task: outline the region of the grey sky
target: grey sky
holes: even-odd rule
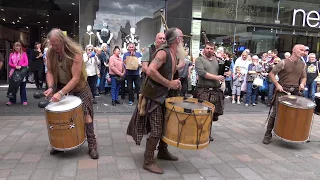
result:
[[[96,19],[94,22],[94,29],[101,29],[102,27],[103,21],[107,22],[110,30],[114,33],[119,31],[121,26],[125,26],[126,21],[129,19],[131,26],[135,27],[136,23],[146,17],[152,17],[154,12],[159,9],[164,7],[164,0],[100,0],[99,5],[99,10],[96,15]]]

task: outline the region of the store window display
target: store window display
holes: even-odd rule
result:
[[[105,43],[110,47],[110,44],[113,37],[113,35],[109,29],[108,26],[107,22],[103,22],[103,27],[100,31],[100,33],[98,30],[97,35],[97,37],[100,43],[100,44]]]
[[[97,38],[96,34],[94,34],[92,30],[92,26],[91,25],[87,25],[87,29],[86,34],[85,32],[82,38],[82,44],[81,42],[82,48],[84,48],[88,45],[97,46],[98,42],[97,40],[99,39]]]
[[[135,28],[131,27],[130,30],[130,34],[125,37],[124,42],[124,49],[127,49],[128,45],[132,43],[134,44],[138,52],[139,50],[140,52],[140,42],[139,37],[135,34],[136,30]]]

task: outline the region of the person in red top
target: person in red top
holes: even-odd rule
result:
[[[26,77],[27,73],[28,59],[26,53],[22,51],[22,46],[20,42],[16,42],[13,47],[14,51],[14,52],[10,53],[9,62],[10,69],[9,73],[9,77],[11,80],[14,76],[15,77],[15,81],[9,81],[9,86],[8,90],[7,97],[9,97],[9,101],[5,104],[9,106],[16,103],[16,94],[19,87],[20,87],[20,94],[21,102],[23,105],[27,105],[26,84]]]

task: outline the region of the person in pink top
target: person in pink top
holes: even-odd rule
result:
[[[10,65],[9,77],[10,81],[9,82],[9,86],[8,90],[7,97],[9,97],[9,101],[6,104],[9,106],[16,103],[16,94],[19,87],[20,87],[20,96],[21,102],[23,105],[27,105],[26,84],[26,77],[28,70],[28,59],[26,53],[22,51],[22,46],[20,42],[15,42],[13,47],[14,51],[10,54],[9,59],[9,67]]]
[[[125,74],[124,66],[123,62],[120,57],[120,48],[117,46],[116,46],[113,51],[113,55],[110,57],[109,62],[109,72],[111,79],[111,89],[112,101],[112,105],[114,106],[117,104],[123,104],[118,99],[119,92],[121,84],[121,81],[125,80],[123,78]]]

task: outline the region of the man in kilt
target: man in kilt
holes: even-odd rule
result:
[[[277,63],[273,68],[269,74],[269,77],[275,86],[275,92],[273,97],[271,103],[272,112],[268,118],[268,122],[267,129],[262,142],[265,144],[269,144],[272,137],[272,132],[277,114],[278,104],[279,104],[278,99],[280,97],[288,94],[285,92],[289,92],[293,95],[302,95],[299,91],[303,91],[306,83],[307,78],[306,71],[306,64],[300,59],[304,54],[306,50],[305,46],[301,44],[296,44],[293,48],[291,57],[283,60]],[[279,81],[276,80],[276,74],[279,77]]]
[[[46,77],[48,88],[43,94],[47,97],[51,97],[51,102],[59,102],[65,94],[72,94],[79,97],[82,101],[83,105],[85,125],[86,129],[86,133],[89,150],[89,154],[92,159],[97,159],[99,156],[97,149],[96,137],[94,132],[93,119],[93,99],[91,91],[86,79],[86,71],[84,63],[82,57],[82,51],[80,46],[70,38],[64,35],[62,31],[58,29],[54,29],[47,35],[51,46],[47,52],[47,66],[48,68]],[[51,156],[60,152],[53,149],[50,152]]]
[[[195,67],[199,77],[194,96],[196,98],[210,102],[215,105],[215,108],[213,116],[212,121],[217,121],[219,116],[223,114],[224,106],[224,94],[220,87],[222,82],[224,81],[224,75],[218,75],[219,71],[219,63],[218,59],[214,56],[215,46],[212,42],[207,42],[205,48],[203,51],[203,57],[198,57],[195,61]],[[211,130],[210,132],[210,141],[214,141],[211,135]]]
[[[159,141],[157,158],[159,159],[177,161],[178,158],[169,153],[166,143],[160,139],[163,133],[164,117],[164,100],[168,97],[169,89],[174,90],[181,88],[181,83],[179,79],[174,79],[174,74],[183,62],[185,53],[183,46],[183,35],[181,30],[177,28],[171,28],[166,31],[165,37],[168,45],[161,46],[156,52],[154,57],[146,71],[147,76],[142,87],[140,96],[143,96],[145,104],[143,106],[140,99],[128,127],[127,134],[133,137],[137,145],[140,145],[142,138],[144,134],[150,133],[149,137],[147,138],[146,147],[144,155],[144,161],[143,168],[153,173],[162,174],[163,170],[155,163],[154,156],[154,152]],[[178,59],[180,60],[178,65]]]

